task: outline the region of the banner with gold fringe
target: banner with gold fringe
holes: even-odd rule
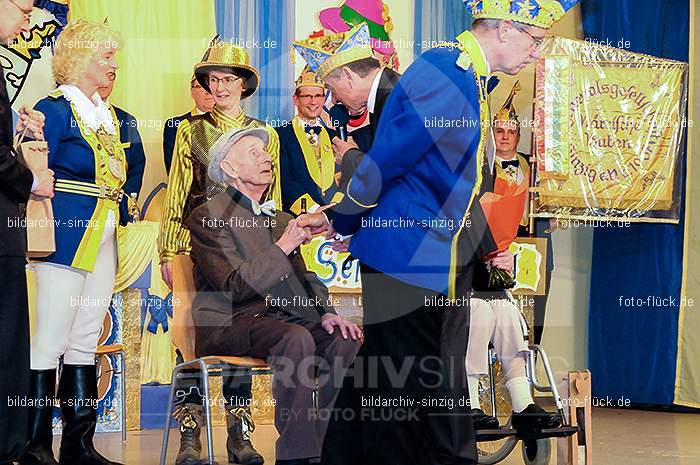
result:
[[[536,147],[539,179],[534,216],[578,219],[587,218],[678,223],[680,207],[681,144],[686,124],[686,110],[687,64],[587,42],[554,37],[547,41],[537,65],[535,106],[536,124]]]

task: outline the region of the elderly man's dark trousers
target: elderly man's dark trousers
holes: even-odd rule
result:
[[[320,457],[322,444],[330,415],[347,368],[353,362],[361,342],[343,338],[337,328],[331,335],[317,322],[271,310],[255,319],[251,327],[251,350],[246,355],[266,359],[273,369],[272,395],[275,401],[275,425],[280,435],[276,445],[276,459],[287,460]],[[313,402],[314,379],[318,379],[318,410]]]

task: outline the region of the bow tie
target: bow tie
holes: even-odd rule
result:
[[[252,201],[252,206],[253,212],[257,215],[264,214],[268,216],[274,217],[276,214],[276,206],[274,200],[269,200],[261,204],[255,201]]]
[[[513,166],[515,168],[519,168],[519,161],[516,157],[516,159],[510,160],[505,160],[501,161],[501,165],[503,169],[507,169],[509,166]]]
[[[317,135],[321,132],[322,128],[321,126],[317,125],[316,126],[306,125],[304,129],[306,133],[314,133]]]

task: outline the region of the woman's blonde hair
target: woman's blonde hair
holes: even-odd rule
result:
[[[54,79],[58,85],[75,83],[80,75],[84,73],[90,61],[98,52],[101,47],[109,47],[117,49],[121,48],[121,37],[116,31],[112,30],[108,24],[79,19],[69,23],[59,36],[55,44],[52,65]]]

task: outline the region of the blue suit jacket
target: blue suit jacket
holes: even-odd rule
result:
[[[119,123],[120,141],[124,144],[130,144],[125,149],[125,153],[127,161],[127,178],[121,189],[125,192],[125,196],[120,204],[120,224],[126,225],[130,217],[128,209],[128,201],[127,197],[132,193],[139,194],[142,184],[145,167],[146,159],[140,134],[138,130],[137,120],[132,115],[118,107],[113,106]]]
[[[297,199],[307,192],[318,205],[329,204],[337,190],[334,182],[324,195],[309,173],[301,147],[296,137],[292,123],[275,128],[280,138],[280,166],[282,185],[282,193],[283,209],[289,212],[291,207]],[[335,132],[327,129],[331,139],[335,136]]]
[[[485,94],[485,79],[481,85],[471,65],[467,71],[456,64],[460,49],[435,48],[427,51],[415,60],[398,82],[385,106],[373,144],[349,182],[344,200],[333,210],[332,216],[335,229],[342,234],[354,234],[350,244],[351,253],[369,266],[410,284],[447,294],[450,281],[455,276],[451,261],[457,259],[458,232],[465,219],[469,203],[480,175],[478,167],[483,157],[477,155],[481,137],[479,96]]]

